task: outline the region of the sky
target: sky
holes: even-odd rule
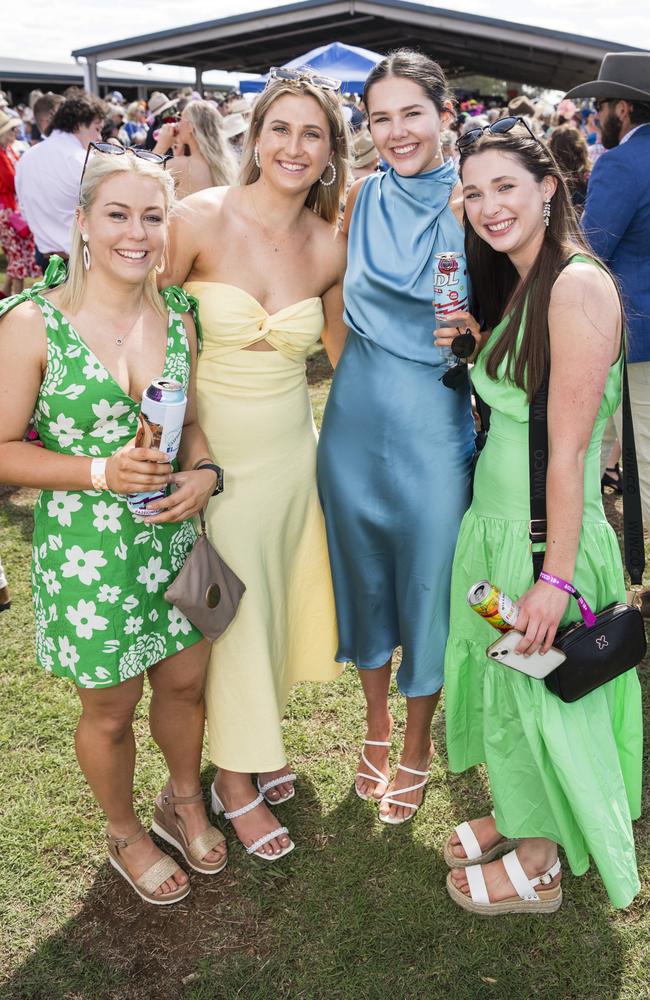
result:
[[[71,50],[184,25],[257,10],[284,6],[285,0],[198,0],[183,4],[176,0],[28,0],[23,4],[2,0],[8,9],[3,12],[0,40],[0,55],[29,59],[63,61],[69,60]],[[557,0],[553,5],[546,0],[500,0],[499,5],[492,0],[439,0],[429,6],[501,18],[650,49],[650,20],[647,0],[624,0],[618,4],[610,0]]]

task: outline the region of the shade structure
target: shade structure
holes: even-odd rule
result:
[[[329,76],[341,81],[341,90],[345,93],[361,93],[367,76],[373,66],[383,58],[382,54],[360,47],[337,42],[315,48],[283,64],[287,68],[300,68],[306,66],[325,76]],[[256,91],[264,89],[266,78],[253,81],[242,81],[241,87],[242,91]]]

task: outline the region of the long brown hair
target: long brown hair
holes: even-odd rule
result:
[[[548,140],[549,149],[563,172],[570,186],[572,182],[582,180],[590,173],[591,167],[588,145],[577,127],[571,124],[564,124],[554,129]]]
[[[240,179],[242,185],[253,184],[261,175],[254,156],[255,147],[266,116],[272,105],[278,98],[287,94],[312,96],[317,102],[328,120],[332,153],[330,158],[336,171],[336,182],[327,187],[317,180],[308,191],[305,205],[326,221],[335,224],[339,214],[341,200],[346,184],[349,154],[349,132],[343,115],[341,103],[334,92],[312,84],[306,79],[298,81],[286,81],[278,79],[270,83],[254,104],[250,124],[242,153]],[[327,166],[323,174],[331,173]]]
[[[546,176],[556,178],[557,187],[550,203],[550,219],[540,251],[525,279],[521,284],[517,270],[506,254],[495,250],[474,231],[465,212],[465,247],[469,273],[474,293],[485,325],[491,330],[501,321],[507,308],[508,321],[495,342],[491,343],[485,372],[493,379],[497,379],[500,365],[506,359],[505,376],[526,393],[530,402],[542,384],[550,365],[548,314],[552,288],[560,272],[574,254],[584,255],[610,273],[589,247],[580,229],[565,180],[551,152],[542,142],[515,130],[497,135],[486,133],[461,153],[460,175],[469,158],[489,150],[512,154],[540,185]],[[517,347],[517,338],[525,314],[525,324],[521,344]]]

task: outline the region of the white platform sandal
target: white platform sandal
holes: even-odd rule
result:
[[[470,892],[469,896],[456,887],[450,871],[447,877],[447,889],[450,896],[461,908],[473,913],[486,916],[493,916],[511,913],[551,913],[558,910],[562,902],[562,893],[561,884],[549,889],[537,889],[538,885],[549,885],[561,871],[561,864],[559,858],[550,869],[540,876],[529,879],[518,858],[515,849],[502,858],[506,872],[517,894],[509,899],[494,902],[490,901],[482,868],[479,864],[465,868]]]
[[[452,837],[448,839],[444,847],[444,859],[449,868],[465,868],[475,864],[481,864],[490,862],[500,854],[517,847],[520,839],[513,839],[503,838],[483,853],[469,822],[463,822],[453,829],[459,839],[460,845],[464,849],[466,857],[460,858],[453,854],[453,847],[459,846],[452,844]],[[494,811],[490,813],[494,818]]]
[[[275,838],[288,833],[288,827],[282,826],[257,839],[245,849],[248,856],[253,855],[267,862],[275,862],[294,850],[295,845],[291,838],[289,844],[280,853],[269,855],[259,850]],[[245,806],[233,811],[226,811],[225,806],[219,797],[213,785],[211,791],[212,812],[217,816],[223,814],[225,819],[230,821],[246,814],[264,802],[264,796],[260,794]]]
[[[297,781],[297,775],[294,773],[287,773],[261,784],[258,775],[257,782],[257,787],[259,792],[264,798],[269,805],[274,806],[284,803],[295,797],[295,790],[292,786],[291,792],[286,796],[275,799],[269,798],[267,794],[270,790],[284,783],[293,783]]]
[[[370,795],[361,793],[358,788],[357,783],[357,778],[361,778],[375,782],[376,785],[382,783],[388,786],[390,779],[366,758],[365,751],[361,750],[361,759],[366,768],[375,773],[370,774],[359,771],[355,774],[354,786],[357,796],[364,801],[376,798]],[[391,747],[390,741],[379,741],[364,739],[364,745],[384,747]]]
[[[379,820],[384,823],[391,825],[399,825],[412,819],[420,806],[413,803],[404,802],[403,800],[395,798],[395,796],[402,795],[425,787],[428,781],[430,772],[417,770],[411,768],[402,764],[398,764],[398,768],[410,774],[422,777],[424,780],[405,788],[397,789],[393,790],[390,795],[385,795],[380,801],[380,805],[386,803],[411,809],[413,811],[404,818],[398,818],[388,815],[379,814]]]

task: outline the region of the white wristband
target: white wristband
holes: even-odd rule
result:
[[[107,462],[107,459],[103,458],[94,458],[91,463],[91,480],[93,488],[97,490],[107,490],[108,487],[105,475],[105,470]]]

